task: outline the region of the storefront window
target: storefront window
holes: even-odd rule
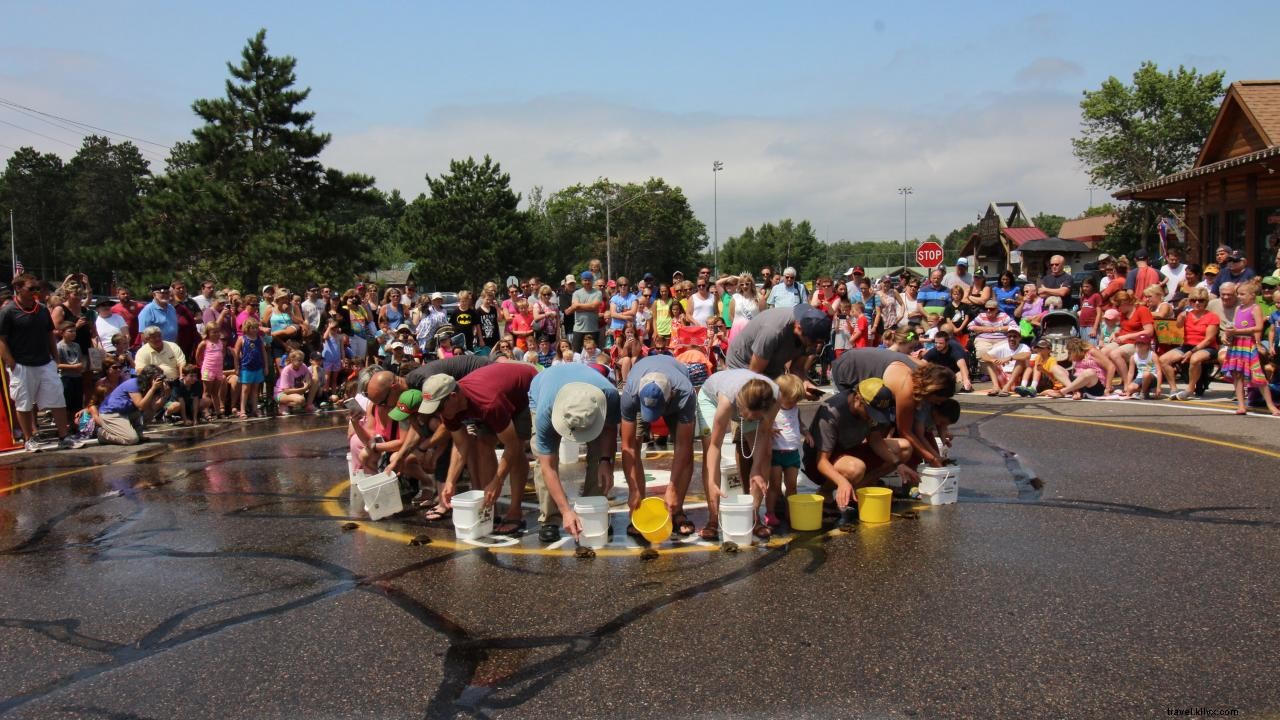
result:
[[[1215,213],[1202,216],[1203,226],[1201,236],[1204,240],[1203,244],[1207,251],[1209,259],[1213,257],[1213,252],[1219,243],[1219,216]]]
[[[1272,270],[1276,268],[1277,251],[1280,250],[1280,207],[1258,209],[1256,218],[1257,236],[1255,245],[1256,254],[1251,265],[1260,271]]]
[[[1226,236],[1223,243],[1242,251],[1246,248],[1246,229],[1245,225],[1246,213],[1244,210],[1234,210],[1226,213]]]

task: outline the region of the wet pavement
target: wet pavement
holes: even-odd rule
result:
[[[625,513],[611,515],[616,539],[593,559],[575,559],[571,540],[549,548],[538,542],[532,509],[529,536],[508,545],[482,547],[455,540],[451,528],[410,519],[373,522],[348,515],[342,419],[328,414],[171,431],[137,448],[104,448],[0,457],[0,716],[20,718],[105,717],[121,718],[784,717],[1167,716],[1168,709],[1238,709],[1243,716],[1280,713],[1280,677],[1275,672],[1280,547],[1280,423],[1264,417],[1236,418],[1217,403],[1025,401],[966,396],[953,452],[963,471],[959,504],[935,507],[896,503],[893,521],[849,532],[803,533],[731,554],[705,543],[665,544],[651,561],[624,537]]]

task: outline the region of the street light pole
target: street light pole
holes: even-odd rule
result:
[[[646,189],[636,193],[627,199],[611,206],[607,197],[603,201],[606,217],[606,279],[612,279],[611,260],[611,211],[618,209],[642,197],[652,195],[660,195],[664,193],[663,188],[653,189]]]
[[[713,164],[713,246],[715,274],[716,279],[720,277],[720,270],[718,264],[718,188],[717,175],[723,168],[723,162],[716,160]]]
[[[913,188],[909,186],[899,187],[897,191],[903,198],[904,207],[903,244],[903,261],[904,271],[909,265],[908,259],[907,220],[907,199],[909,195],[913,194]]]

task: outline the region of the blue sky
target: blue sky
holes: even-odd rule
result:
[[[990,200],[1021,200],[1030,210],[1075,215],[1088,203],[1087,180],[1070,153],[1081,93],[1113,75],[1127,79],[1142,60],[1226,71],[1228,80],[1278,77],[1274,32],[1280,18],[1276,3],[1232,2],[1229,21],[1211,22],[1204,3],[1107,3],[1037,4],[654,2],[616,7],[606,3],[283,3],[7,2],[5,47],[0,48],[0,98],[164,144],[189,136],[192,99],[221,94],[226,65],[259,27],[266,27],[271,51],[297,57],[299,82],[313,90],[309,104],[319,128],[335,135],[325,162],[376,176],[380,186],[414,196],[455,157],[489,153],[509,171],[516,190],[559,187],[605,175],[621,182],[659,176],[682,187],[711,231],[713,215],[711,161],[722,160],[717,207],[721,240],[749,225],[786,217],[809,218],[830,241],[901,237],[901,184],[912,185],[910,235],[942,234],[974,218]],[[61,143],[0,123],[0,145],[73,155],[77,134],[1,109],[0,119],[60,139]],[[158,161],[165,151],[143,145]]]

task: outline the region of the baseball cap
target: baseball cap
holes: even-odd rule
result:
[[[1034,347],[1037,349],[1048,349],[1052,347],[1051,342],[1046,338],[1042,338],[1036,342]]]
[[[588,443],[599,437],[605,423],[606,399],[602,390],[594,385],[582,382],[571,382],[563,386],[557,393],[552,407],[551,420],[553,428],[563,438],[569,438],[578,443]]]
[[[848,268],[844,274],[844,276],[850,276],[854,274],[855,270],[856,269],[852,266]]]
[[[422,399],[418,409],[419,413],[425,415],[434,414],[439,408],[441,402],[457,390],[457,382],[451,376],[444,374],[431,375],[424,383],[422,390]]]
[[[640,388],[638,394],[640,402],[641,417],[646,422],[655,422],[666,415],[666,405],[671,393],[670,383],[667,377],[661,373],[654,372],[647,374],[640,379]]]
[[[611,288],[615,288],[618,286],[616,281],[614,280],[609,280],[607,283],[607,287]]]
[[[418,411],[419,406],[422,401],[423,395],[421,391],[414,389],[410,389],[401,393],[395,406],[389,413],[389,417],[396,422],[400,422],[405,420],[412,414]]]
[[[655,276],[650,272],[646,272],[642,279],[646,282],[651,282],[655,280]]]
[[[994,299],[990,299],[984,303],[984,307],[988,309],[1000,307],[998,301]]]
[[[962,257],[957,260],[955,264],[958,266],[968,266],[969,262],[967,258]]]
[[[1119,310],[1114,308],[1110,308],[1104,312],[1103,319],[1111,320],[1115,320],[1121,317]]]
[[[1264,277],[1261,281],[1261,285],[1268,287],[1275,287],[1280,286],[1280,277],[1273,275]]]
[[[395,333],[404,332],[410,332],[413,330],[408,325],[404,323],[400,323],[395,329]]]
[[[865,269],[861,266],[854,266],[852,269],[852,273],[856,275],[865,275]]]
[[[264,285],[261,290],[261,294],[265,294],[273,290],[273,286],[269,284],[268,285]]]
[[[438,300],[443,300],[444,298],[443,294],[439,292],[433,292],[430,297],[431,301]]]
[[[157,292],[168,292],[170,288],[168,284],[155,284],[150,287],[150,292],[154,293]]]
[[[808,304],[796,305],[793,311],[793,317],[800,328],[802,335],[808,339],[818,341],[826,341],[830,335],[832,325],[830,315]]]
[[[1218,264],[1214,263],[1210,263],[1204,267],[1204,274],[1207,275],[1211,274],[1215,275],[1220,272],[1220,268]]]
[[[569,274],[564,277],[563,284],[576,284],[577,280],[572,274]]]
[[[895,413],[895,398],[893,393],[880,378],[868,378],[861,381],[856,387],[856,391],[866,405],[869,415],[879,424],[887,424],[893,422]]]
[[[1005,330],[1005,336],[1015,336],[1021,338],[1021,329],[1016,326],[1011,326]]]
[[[1233,263],[1238,262],[1244,261],[1244,256],[1239,250],[1235,250],[1231,252],[1229,258],[1229,262]]]
[[[1134,260],[1144,260],[1148,259],[1148,254],[1145,249],[1139,248],[1133,254]]]
[[[587,281],[594,281],[594,274],[589,270],[581,272],[580,277],[581,279]]]

